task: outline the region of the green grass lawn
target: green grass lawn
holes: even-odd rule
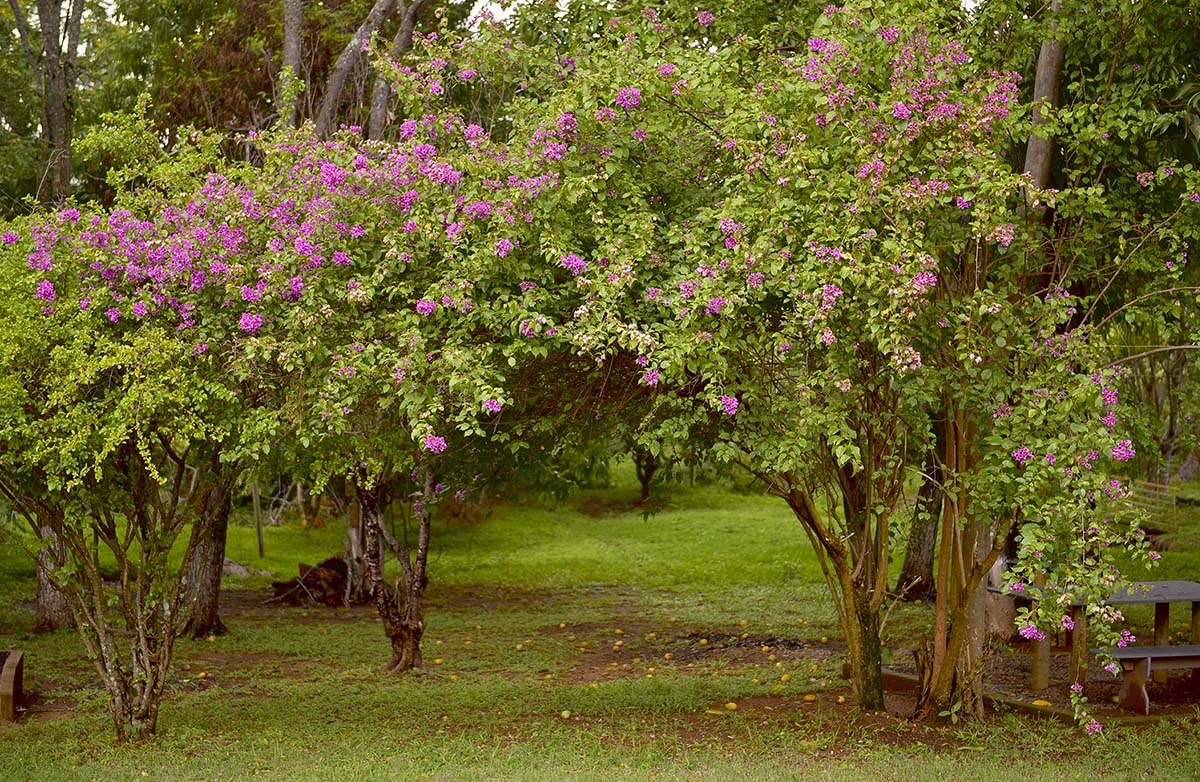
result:
[[[266,578],[228,579],[227,638],[178,643],[172,691],[163,708],[160,738],[142,745],[113,747],[102,694],[75,635],[31,636],[32,567],[9,545],[0,551],[0,644],[25,648],[38,713],[0,731],[0,780],[644,780],[991,780],[1019,769],[1022,780],[1200,780],[1200,722],[1190,717],[1143,728],[1112,726],[1092,740],[1055,721],[999,713],[984,723],[931,728],[888,717],[855,720],[841,679],[835,621],[815,560],[782,502],[713,488],[675,488],[665,510],[647,519],[630,502],[636,490],[624,473],[614,489],[582,492],[563,506],[500,505],[484,521],[438,521],[431,564],[424,672],[418,675],[380,675],[388,646],[369,608],[303,609],[261,605]],[[253,527],[236,525],[230,531],[229,556],[290,578],[298,561],[314,562],[340,550],[342,531],[333,521],[323,529],[267,528],[265,559],[258,559]],[[926,608],[904,605],[892,614],[885,636],[900,647],[925,629]],[[1188,554],[1168,554],[1158,578],[1196,576]]]

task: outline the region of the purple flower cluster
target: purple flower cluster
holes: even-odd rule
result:
[[[1023,465],[1034,458],[1032,451],[1026,446],[1022,445],[1017,449],[1011,452],[1011,456],[1019,465]]]
[[[587,262],[575,253],[570,253],[560,259],[560,263],[563,267],[571,272],[573,276],[577,276],[587,270]]]
[[[1040,641],[1045,639],[1045,633],[1032,624],[1028,624],[1019,630],[1019,635],[1027,640]]]
[[[1129,439],[1125,439],[1117,443],[1110,451],[1112,458],[1118,461],[1127,461],[1133,458],[1136,454],[1135,448],[1133,448]]]
[[[436,302],[430,299],[421,299],[416,302],[415,307],[418,314],[424,317],[428,317],[434,313],[438,306]]]
[[[484,409],[491,413],[495,414],[500,412],[502,408],[502,403],[495,399],[488,399],[483,402]]]
[[[733,417],[737,412],[739,408],[739,401],[736,397],[727,395],[722,395],[720,400],[724,413]]]
[[[445,439],[441,436],[429,435],[424,438],[423,445],[426,450],[431,453],[443,453],[447,448],[447,444]]]
[[[639,105],[641,100],[641,96],[640,91],[636,88],[622,88],[618,93],[614,101],[618,106],[627,109],[631,109]]]

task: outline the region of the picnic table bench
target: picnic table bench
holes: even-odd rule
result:
[[[1106,650],[1122,667],[1122,681],[1118,699],[1120,708],[1142,714],[1149,714],[1150,701],[1145,687],[1147,679],[1153,671],[1164,671],[1170,669],[1200,669],[1200,644],[1179,645],[1133,646]],[[1092,650],[1097,654],[1101,650]]]

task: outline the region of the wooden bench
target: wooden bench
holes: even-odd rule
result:
[[[1123,668],[1122,682],[1119,694],[1119,704],[1121,708],[1141,714],[1149,714],[1150,701],[1145,688],[1146,681],[1153,670],[1182,669],[1200,669],[1200,644],[1178,645],[1135,646],[1106,650]]]

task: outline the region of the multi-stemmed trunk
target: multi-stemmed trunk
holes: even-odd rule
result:
[[[376,479],[373,484],[361,479],[355,486],[360,510],[364,539],[364,553],[371,595],[391,646],[391,657],[382,670],[398,673],[421,667],[422,663],[420,644],[424,630],[423,601],[427,582],[426,567],[430,536],[430,502],[434,496],[432,474],[426,473],[421,499],[414,503],[414,518],[417,528],[417,541],[415,549],[410,548],[406,540],[397,540],[391,533],[383,516],[381,501],[383,479]],[[383,552],[385,543],[397,559],[401,572],[395,583],[387,583],[383,573]]]

